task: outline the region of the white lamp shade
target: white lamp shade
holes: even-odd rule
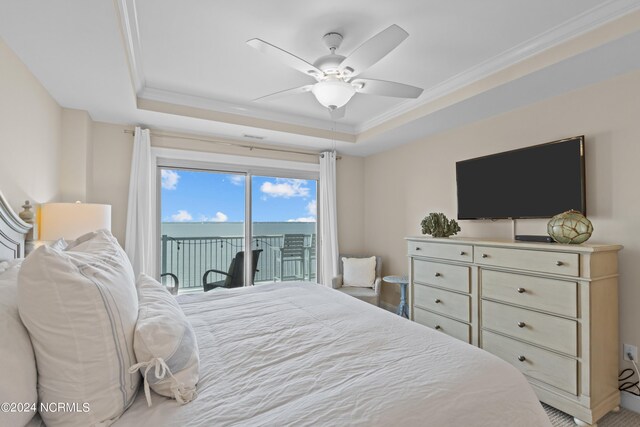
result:
[[[312,88],[312,92],[320,104],[331,109],[339,108],[343,106],[352,98],[356,91],[352,85],[343,81],[335,79],[336,80],[326,80],[315,84]]]
[[[40,240],[48,241],[55,240],[62,238],[66,240],[74,240],[86,233],[102,229],[111,230],[111,205],[76,203],[48,203],[41,206],[40,217]]]

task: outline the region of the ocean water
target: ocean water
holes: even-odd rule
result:
[[[205,237],[218,236],[222,237],[237,236],[242,236],[244,233],[244,222],[162,222],[161,227],[161,234],[176,237]],[[253,235],[300,234],[315,234],[316,230],[316,223],[306,222],[257,222],[253,224]]]
[[[226,222],[222,223],[206,222],[201,223],[187,222],[162,222],[161,227],[161,252],[162,256],[161,273],[170,272],[178,277],[181,289],[201,287],[204,273],[212,268],[228,273],[231,262],[238,252],[244,250],[244,222]],[[253,224],[253,235],[252,248],[259,251],[255,282],[273,281],[275,277],[285,280],[315,280],[316,264],[316,252],[314,247],[316,231],[316,223],[295,222],[258,222]],[[279,264],[280,248],[285,234],[305,234],[305,248],[303,256]],[[208,282],[223,280],[227,276],[213,272],[207,275]]]

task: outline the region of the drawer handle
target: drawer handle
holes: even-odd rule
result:
[[[443,328],[439,325],[436,325],[435,328],[435,330],[440,330]]]
[[[461,251],[460,254],[462,256],[466,255],[466,252],[465,251]]]
[[[487,254],[482,254],[482,258],[487,258],[490,256]]]
[[[562,266],[565,264],[561,261],[556,261],[556,266]]]
[[[416,251],[420,251],[421,249],[421,247],[416,247],[415,249]]]
[[[435,273],[435,277],[441,277],[442,276],[441,273],[437,272]]]
[[[517,323],[517,326],[521,328],[523,328],[527,325],[525,323],[520,321],[520,322]]]
[[[522,355],[520,355],[519,357],[518,355],[518,359],[521,363],[522,362],[526,361],[526,357]]]
[[[440,299],[436,299],[433,301],[437,304],[441,303],[441,300]]]
[[[526,292],[526,290],[527,289],[520,287],[516,289],[518,293],[522,293],[521,294]]]

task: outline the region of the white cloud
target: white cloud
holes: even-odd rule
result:
[[[171,215],[171,219],[176,222],[183,222],[192,221],[192,216],[188,211],[184,210],[178,210],[178,213]]]
[[[275,182],[267,181],[261,185],[260,190],[265,194],[272,197],[281,197],[285,198],[298,197],[308,197],[310,189],[306,186],[307,180],[277,178]]]
[[[314,217],[301,217],[299,218],[294,219],[290,219],[286,222],[316,222],[316,218]]]
[[[214,217],[210,218],[210,221],[217,222],[225,222],[228,220],[228,216],[222,212],[218,211]]]
[[[162,169],[161,172],[161,185],[163,189],[170,190],[176,190],[177,186],[180,176],[177,172],[172,170]]]
[[[207,217],[206,215],[200,214],[199,217],[199,221],[202,222],[227,222],[228,220],[228,216],[222,212],[218,211],[213,217]]]
[[[308,214],[314,216],[314,217],[317,216],[317,201],[315,200],[313,200],[309,202],[306,207]]]
[[[231,175],[230,180],[231,183],[238,186],[242,186],[244,184],[245,180],[245,176],[243,175]]]

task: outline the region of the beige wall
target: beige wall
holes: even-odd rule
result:
[[[365,240],[364,231],[365,224],[363,219],[365,215],[364,202],[365,193],[364,188],[364,158],[348,156],[343,156],[337,162],[336,170],[337,192],[336,196],[338,215],[337,214],[339,249],[341,253],[353,255],[367,255],[364,244]]]
[[[640,163],[640,71],[630,74],[416,142],[365,158],[365,244],[368,251],[384,256],[385,274],[407,272],[406,248],[403,236],[420,234],[420,221],[429,212],[442,211],[451,218],[456,216],[455,162],[461,160],[581,134],[586,136],[587,209],[595,229],[592,241],[624,244],[625,248],[620,254],[620,319],[621,341],[640,346],[640,310],[636,307],[640,300],[640,262]],[[511,221],[461,221],[462,235],[478,237],[511,237]],[[519,233],[545,234],[545,221],[521,221],[517,223]],[[383,289],[383,301],[396,305],[398,298],[394,288]]]
[[[28,199],[35,204],[55,200],[59,195],[61,139],[61,120],[62,110],[39,82],[0,38],[0,188],[16,213],[21,210],[20,206]]]
[[[92,180],[89,193],[89,201],[96,203],[107,203],[112,205],[112,231],[119,241],[124,244],[129,177],[133,138],[132,134],[125,134],[123,130],[132,128],[104,123],[94,123],[92,130],[93,151],[92,170]],[[360,252],[364,242],[364,225],[362,218],[364,195],[363,172],[364,162],[363,158],[344,156],[337,164],[337,185],[339,236],[341,248],[353,252]],[[155,147],[174,148],[197,151],[262,157],[296,161],[317,162],[316,158],[304,155],[254,150],[198,140],[192,140],[167,136],[152,136],[151,144]]]
[[[60,174],[60,202],[73,202],[77,201],[88,202],[88,189],[91,179],[92,168],[88,166],[92,160],[92,145],[91,136],[93,123],[87,111],[71,109],[62,109],[62,152],[60,162],[61,169]]]
[[[119,242],[124,246],[130,169],[133,138],[131,134],[125,134],[123,130],[131,128],[117,125],[95,122],[92,127],[92,159],[90,163],[91,174],[88,195],[88,202],[110,204],[112,208],[112,232]]]

